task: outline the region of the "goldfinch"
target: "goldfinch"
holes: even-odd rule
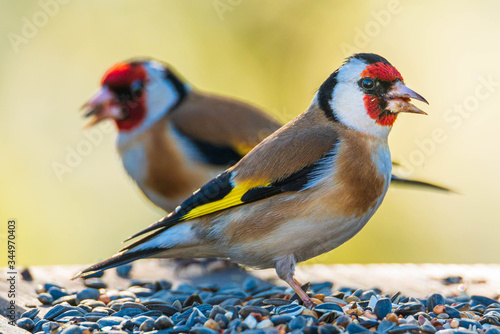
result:
[[[268,137],[236,164],[203,186],[166,217],[128,239],[152,232],[122,249],[114,256],[84,270],[74,277],[82,277],[145,257],[167,258],[176,257],[212,257],[227,258],[244,265],[259,268],[275,268],[278,276],[289,284],[307,307],[313,307],[313,303],[294,276],[296,264],[338,247],[359,232],[379,207],[390,185],[392,165],[388,142],[388,136],[397,117],[401,112],[426,114],[410,102],[410,98],[428,103],[422,96],[405,86],[401,74],[383,57],[373,54],[356,54],[351,57],[322,84],[307,110]]]
[[[256,145],[280,127],[279,123],[264,112],[243,102],[197,91],[188,85],[167,65],[151,59],[144,59],[118,63],[109,69],[103,76],[100,89],[83,107],[86,117],[90,118],[87,127],[106,119],[113,119],[118,129],[117,146],[124,168],[148,199],[166,212],[172,212],[178,204],[202,185],[238,161]]]
[[[176,75],[168,65],[146,58],[145,59],[122,62],[111,67],[103,76],[101,89],[84,105],[85,116],[90,118],[88,127],[106,119],[113,119],[118,129],[117,146],[124,168],[150,201],[167,212],[173,211],[178,204],[201,186],[238,161],[256,145],[266,137],[280,128],[280,124],[261,110],[239,101],[197,91]],[[394,177],[392,182],[433,188],[431,184]]]

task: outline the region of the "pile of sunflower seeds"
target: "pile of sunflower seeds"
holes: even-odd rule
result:
[[[85,288],[77,291],[69,290],[55,283],[49,283],[38,286],[37,299],[45,306],[31,309],[23,314],[17,322],[18,326],[32,333],[73,334],[107,333],[210,334],[226,333],[267,334],[301,333],[312,334],[359,333],[436,333],[440,334],[459,333],[500,334],[500,300],[481,296],[462,295],[446,297],[436,293],[425,299],[418,299],[400,294],[388,295],[377,289],[366,290],[345,288],[334,289],[331,282],[308,284],[303,287],[317,306],[312,309],[305,308],[296,294],[289,288],[274,285],[250,276],[242,284],[230,283],[195,286],[184,284],[174,287],[167,281],[130,280],[130,287],[123,290],[110,289],[98,276],[84,281]]]

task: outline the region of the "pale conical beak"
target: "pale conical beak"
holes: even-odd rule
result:
[[[92,126],[105,119],[111,118],[112,119],[123,119],[124,115],[122,108],[120,108],[114,95],[108,88],[104,86],[96,93],[92,96],[90,100],[85,103],[81,108],[85,112],[84,117],[89,118],[89,122],[85,124],[85,128]]]
[[[410,99],[415,99],[424,102],[428,104],[427,100],[417,93],[404,85],[402,81],[398,81],[393,87],[386,95],[387,107],[390,111],[395,113],[404,112],[422,114],[427,115],[427,113],[410,103]]]

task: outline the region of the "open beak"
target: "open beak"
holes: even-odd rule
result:
[[[124,114],[122,108],[120,108],[114,95],[108,88],[104,86],[88,101],[80,108],[85,112],[84,117],[89,118],[89,122],[85,124],[85,129],[96,124],[105,119],[111,118],[114,119],[124,119]]]
[[[404,85],[402,81],[398,81],[393,87],[386,95],[387,103],[388,103],[387,108],[391,111],[395,113],[404,112],[412,113],[421,114],[427,115],[427,113],[410,103],[410,99],[415,99],[424,102],[427,104],[429,103],[419,94]]]

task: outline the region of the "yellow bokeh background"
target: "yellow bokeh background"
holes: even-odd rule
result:
[[[400,116],[389,138],[393,159],[402,163],[402,175],[435,182],[455,188],[460,193],[455,195],[399,188],[390,189],[383,204],[367,226],[354,238],[336,250],[310,261],[328,263],[407,262],[491,263],[499,261],[500,180],[498,176],[500,155],[500,41],[499,2],[454,0],[440,1],[383,1],[199,0],[102,1],[52,0],[28,1],[0,1],[0,222],[0,239],[5,246],[8,218],[17,218],[17,262],[22,265],[88,263],[113,254],[121,245],[121,240],[161,217],[161,213],[145,200],[123,170],[114,144],[116,132],[112,124],[105,125],[79,162],[62,175],[54,170],[55,163],[65,164],[70,151],[81,149],[90,142],[82,128],[84,121],[78,111],[83,102],[97,89],[101,75],[115,62],[137,56],[150,56],[168,62],[195,87],[245,100],[263,108],[285,123],[306,109],[320,84],[353,52],[374,52],[386,57],[403,75],[408,86],[420,93],[431,103],[424,107],[429,116],[406,115]],[[6,252],[0,262],[3,266],[7,259]]]

